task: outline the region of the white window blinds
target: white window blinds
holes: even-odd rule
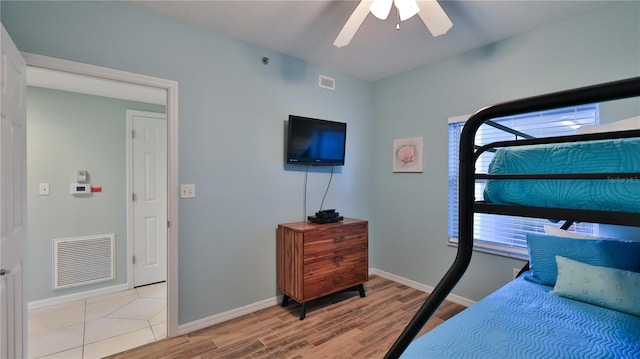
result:
[[[554,224],[545,219],[526,218],[475,213],[474,218],[474,249],[507,256],[526,259],[527,255],[526,244],[526,232],[532,232],[544,233],[543,225],[554,225],[559,228],[560,223]],[[536,138],[574,134],[576,129],[581,126],[599,124],[599,104],[580,106],[494,119],[492,121]],[[457,244],[458,228],[458,174],[460,134],[465,122],[454,122],[449,124],[449,211],[448,230],[450,243]],[[476,134],[476,145],[482,145],[497,141],[520,139],[523,137],[483,124]],[[485,173],[493,155],[491,152],[485,152],[476,162],[477,173]],[[585,223],[574,224],[571,229],[578,232],[593,234],[597,229],[597,225]],[[478,200],[483,198],[484,183],[477,181],[475,187],[475,196]]]

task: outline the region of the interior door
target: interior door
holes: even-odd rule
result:
[[[133,132],[132,138],[133,208],[134,264],[134,287],[157,282],[165,281],[167,276],[167,136],[166,115],[162,114],[139,111],[128,111],[128,116]]]
[[[26,189],[24,185],[26,181],[26,63],[2,25],[0,41],[1,46],[0,83],[0,204],[0,358],[25,358],[26,338],[26,298],[23,292],[23,258],[25,250]]]

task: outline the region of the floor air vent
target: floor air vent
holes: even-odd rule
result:
[[[77,286],[114,279],[114,246],[115,234],[99,235],[58,239],[54,239],[54,289],[58,289]]]

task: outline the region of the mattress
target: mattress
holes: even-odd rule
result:
[[[488,174],[546,174],[640,172],[640,138],[622,139],[512,147],[499,149],[495,154],[489,166]],[[490,203],[533,206],[540,207],[566,208],[627,212],[640,212],[640,176],[612,176],[608,179],[592,180],[488,180],[484,192],[484,200]]]
[[[520,277],[412,342],[400,358],[582,358],[640,358],[640,317],[549,294],[553,287],[536,284]]]

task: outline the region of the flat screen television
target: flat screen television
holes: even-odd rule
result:
[[[286,145],[286,164],[293,164],[310,165],[321,166],[344,165],[346,137],[346,123],[304,117],[293,115],[289,115]]]

